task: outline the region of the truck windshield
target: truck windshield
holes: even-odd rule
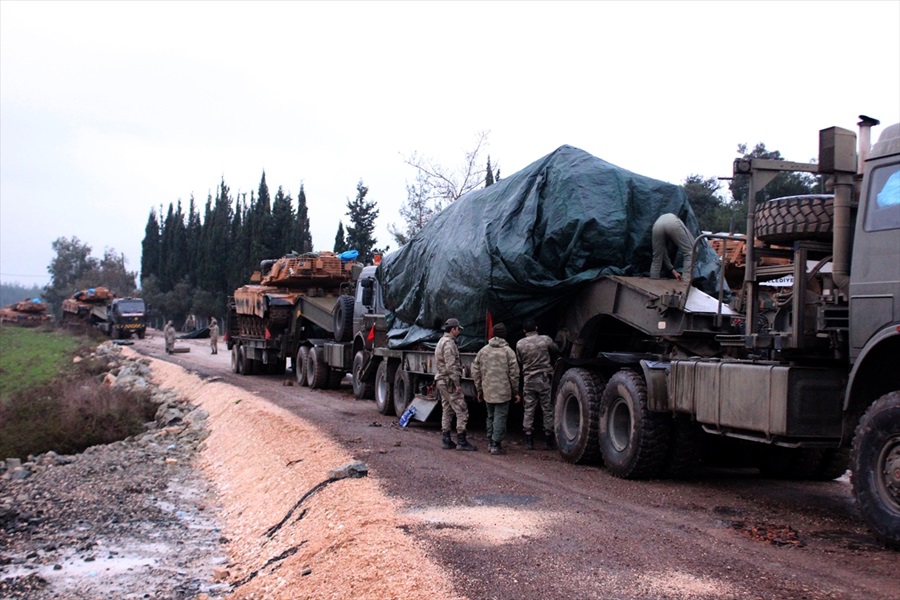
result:
[[[124,300],[117,303],[118,311],[123,314],[128,313],[144,313],[145,307],[143,300],[138,299],[136,300]]]
[[[876,231],[900,228],[900,163],[877,168],[871,171],[865,225],[866,231]]]

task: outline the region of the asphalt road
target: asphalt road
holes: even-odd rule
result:
[[[791,482],[761,478],[754,470],[706,469],[693,481],[625,481],[612,477],[600,467],[567,464],[556,452],[526,450],[521,444],[521,427],[513,423],[506,456],[489,456],[481,419],[474,419],[470,440],[480,447],[477,453],[441,450],[438,423],[415,423],[406,429],[396,426],[396,418],[379,415],[372,401],[356,401],[346,380],[341,390],[323,391],[285,385],[293,376],[244,376],[232,374],[223,343],[217,356],[210,356],[207,340],[179,340],[178,345],[192,352],[165,356],[159,332],[133,344],[134,350],[182,365],[203,377],[217,377],[253,392],[311,422],[361,459],[406,514],[416,517],[406,529],[428,547],[432,555],[451,572],[458,593],[473,599],[632,598],[821,598],[900,599],[900,553],[882,547],[868,531],[857,512],[847,476],[832,482]]]

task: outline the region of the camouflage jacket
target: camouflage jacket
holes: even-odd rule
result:
[[[553,370],[551,362],[551,353],[558,354],[559,350],[557,346],[549,336],[539,334],[535,331],[526,333],[526,337],[519,340],[516,347],[516,353],[522,364],[522,372],[526,380],[540,374],[551,374]]]
[[[462,370],[461,362],[458,347],[454,336],[447,331],[438,342],[435,349],[435,382],[452,383],[459,388],[461,382]]]
[[[519,375],[520,371],[515,353],[505,340],[501,338],[495,337],[490,339],[488,344],[478,352],[472,366],[472,375],[477,391],[483,394],[484,401],[490,403],[500,403],[510,401],[518,391]]]

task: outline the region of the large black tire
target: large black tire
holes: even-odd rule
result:
[[[397,363],[384,358],[377,368],[375,379],[375,397],[376,407],[379,413],[383,415],[389,416],[394,414],[393,392],[394,393],[393,383],[397,368]]]
[[[295,359],[294,357],[293,367],[296,380],[299,385],[305,387],[308,385],[307,372],[307,363],[309,352],[309,346],[302,346],[298,349]]]
[[[704,434],[701,426],[687,415],[680,414],[673,417],[671,431],[671,449],[667,458],[663,473],[666,477],[678,479],[686,479],[695,475],[701,462],[703,439]]]
[[[352,367],[352,384],[354,395],[357,399],[374,399],[375,387],[373,379],[366,381],[362,379],[362,373],[365,366],[366,357],[364,351],[360,350],[354,356]]]
[[[248,358],[245,348],[242,345],[238,347],[238,356],[240,367],[240,373],[246,376],[253,375],[255,371],[255,360]]]
[[[405,412],[414,397],[414,384],[413,377],[407,372],[401,368],[396,369],[393,385],[393,401],[395,414],[399,416]]]
[[[642,377],[631,369],[622,369],[612,376],[604,389],[600,407],[600,449],[606,467],[613,476],[629,479],[647,479],[659,476],[666,465],[670,447],[672,419],[670,415],[653,413],[649,410],[646,385]]]
[[[144,340],[146,333],[145,329],[139,329],[137,332],[138,339]]]
[[[325,361],[323,350],[319,348],[311,347],[308,354],[307,365],[307,382],[309,386],[314,389],[327,389],[329,382],[330,370]]]
[[[900,391],[894,391],[883,396],[873,403],[865,413],[856,429],[851,456],[851,477],[854,493],[864,518],[877,537],[889,546],[900,549]]]
[[[600,455],[598,439],[598,422],[600,399],[600,392],[603,386],[603,379],[586,369],[574,368],[565,372],[558,385],[554,410],[555,433],[559,452],[565,460],[577,464],[598,462]]]
[[[336,341],[341,343],[350,342],[353,338],[354,299],[352,296],[342,295],[338,299],[333,310],[333,321],[334,337]]]
[[[233,373],[237,374],[241,374],[241,363],[239,351],[240,345],[233,345],[231,351],[231,368]]]
[[[796,240],[831,241],[833,225],[833,195],[805,195],[787,197],[770,200],[759,205],[756,210],[757,237],[764,242],[775,244],[789,244]]]

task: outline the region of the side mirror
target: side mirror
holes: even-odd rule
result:
[[[360,284],[362,288],[362,296],[361,301],[364,306],[371,308],[374,301],[374,279],[370,277],[361,281]]]

